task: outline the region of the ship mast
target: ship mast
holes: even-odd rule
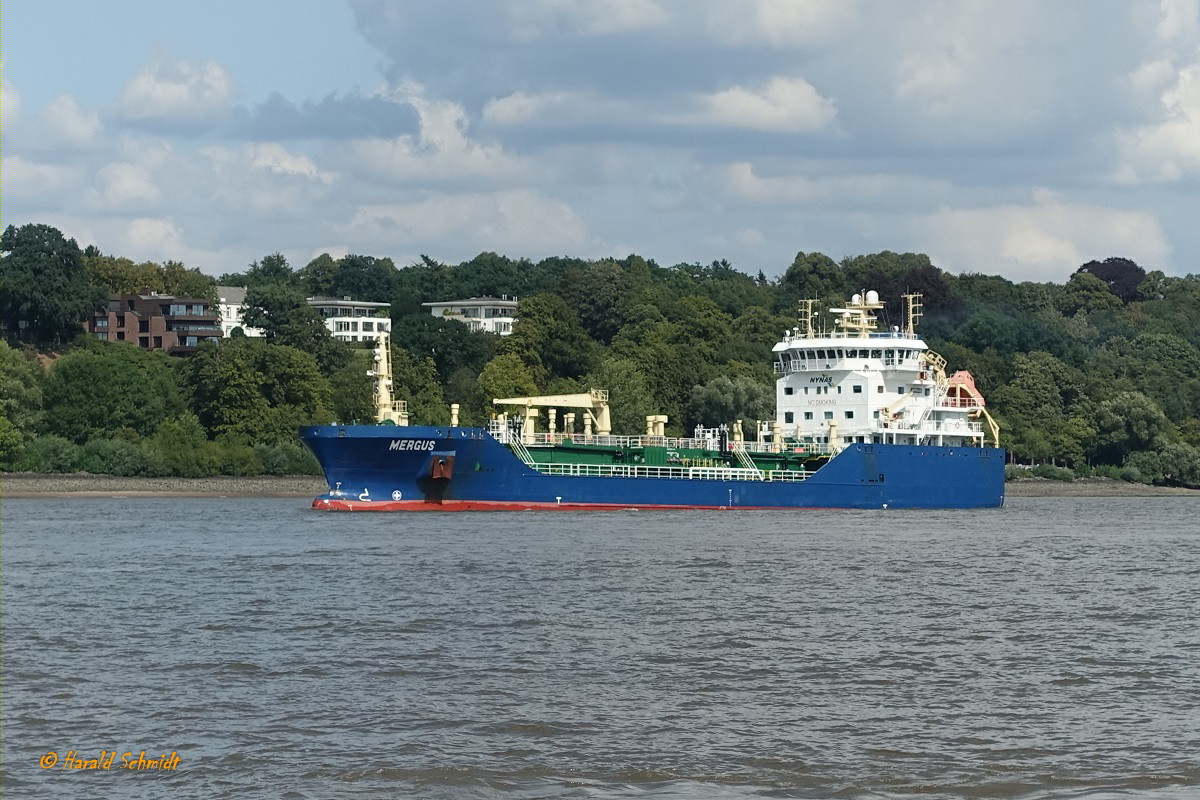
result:
[[[923,306],[920,301],[922,296],[921,293],[910,293],[902,295],[906,303],[906,324],[905,333],[910,336],[915,336],[915,329],[923,313]]]
[[[380,334],[374,353],[375,368],[367,371],[374,379],[374,394],[375,413],[377,422],[408,426],[407,401],[395,399],[392,387],[392,375],[390,345],[390,334],[385,331]]]

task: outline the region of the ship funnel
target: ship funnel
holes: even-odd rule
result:
[[[866,299],[868,304],[873,304],[878,303],[879,299],[878,291],[873,290],[867,291]]]

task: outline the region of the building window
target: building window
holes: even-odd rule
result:
[[[812,420],[813,418],[813,412],[804,412],[804,419],[807,420]]]
[[[785,412],[785,423],[793,423],[794,419],[794,412]]]
[[[153,336],[153,347],[156,349],[161,349],[163,345],[162,344],[162,336]]]
[[[106,316],[105,318],[99,318],[95,320],[95,327],[99,329],[107,329],[109,325],[109,321]]]
[[[860,385],[855,385],[851,388],[853,388],[853,393],[856,394],[861,394],[862,392],[862,386]]]
[[[140,348],[149,349],[150,345],[150,337],[139,337],[138,343]]]
[[[837,394],[839,394],[839,396],[842,392],[842,388],[840,384],[838,387],[837,385]]]
[[[785,387],[784,390],[784,394],[787,395],[793,395],[794,391],[793,387]]]
[[[881,383],[881,385],[877,386],[877,393],[883,393],[884,391],[884,387]]]
[[[117,341],[125,341],[125,339],[126,335],[124,331],[119,331],[117,334]]]
[[[364,321],[362,324],[362,330],[365,332],[374,332],[374,323],[369,321]]]
[[[809,394],[809,387],[805,386],[807,387],[804,387],[804,394]]]
[[[846,419],[853,419],[854,417],[854,412],[850,410],[844,411],[844,415]]]
[[[149,333],[149,320],[139,320],[138,327],[139,333]]]
[[[95,332],[93,335],[98,339],[104,341],[108,341],[110,335],[106,332]]]
[[[827,411],[825,412],[824,413],[824,419],[828,420],[832,420],[834,415],[832,411]]]

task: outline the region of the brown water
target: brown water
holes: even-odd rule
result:
[[[292,499],[6,500],[3,507],[3,789],[8,797],[246,798],[507,797],[1200,798],[1200,504],[1191,498],[1069,499],[1012,499],[1006,509],[980,512],[881,512],[323,515]],[[180,756],[175,770],[121,771],[123,753]],[[117,751],[111,770],[63,770],[69,750],[85,759]],[[59,760],[47,770],[38,761],[52,750]]]

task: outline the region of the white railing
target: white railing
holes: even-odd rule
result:
[[[804,480],[813,473],[804,471],[774,470],[765,472],[755,469],[724,467],[679,467],[632,465],[588,464],[571,464],[549,463],[532,465],[538,471],[548,475],[564,476],[653,478],[740,481],[774,481],[797,482]]]

